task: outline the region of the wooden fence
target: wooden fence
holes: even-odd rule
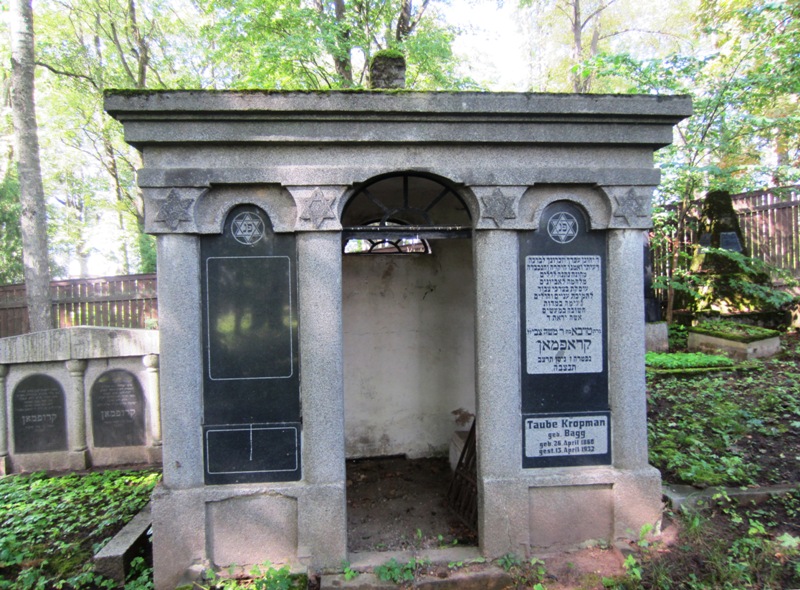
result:
[[[732,195],[732,203],[738,218],[744,241],[743,245],[749,255],[762,260],[800,279],[800,187],[787,187],[768,191],[756,191]],[[700,210],[691,212],[681,235],[672,236],[673,241],[682,245],[684,253],[691,254],[693,245],[697,243],[697,223]],[[668,275],[671,258],[664,249],[654,247],[651,253],[654,277]],[[682,264],[688,266],[688,260],[683,260]]]
[[[750,255],[789,272],[795,277],[800,278],[800,187],[790,187],[779,191],[758,191],[740,194],[732,197],[733,206],[737,213],[745,242],[744,246]]]
[[[158,319],[156,274],[143,274],[85,279],[72,279],[51,282],[52,308],[56,327],[85,326],[102,326],[126,328],[145,328],[154,327]],[[0,338],[26,333],[30,330],[24,284],[0,286]]]

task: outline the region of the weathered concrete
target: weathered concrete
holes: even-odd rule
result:
[[[668,352],[669,348],[668,331],[668,326],[666,322],[649,322],[645,324],[646,344],[646,352]]]
[[[336,570],[347,557],[345,454],[446,452],[455,410],[477,414],[480,553],[487,557],[530,553],[534,548],[629,536],[660,518],[660,475],[648,466],[645,414],[642,231],[650,227],[650,199],[660,174],[653,166],[653,150],[671,143],[673,125],[692,112],[686,97],[453,93],[297,93],[257,92],[116,93],[106,96],[106,110],[125,125],[126,139],[143,151],[145,166],[137,177],[145,195],[145,229],[159,236],[159,302],[161,306],[164,479],[154,498],[155,578],[159,590],[175,585],[186,569],[261,558],[261,548],[239,546],[237,524],[245,513],[270,530],[253,530],[260,543],[279,548],[282,559],[317,570]],[[303,416],[302,479],[295,483],[203,485],[203,346],[199,250],[199,236],[219,234],[230,209],[245,202],[262,208],[276,232],[296,234],[299,276],[300,391]],[[522,469],[521,420],[520,236],[539,229],[543,210],[556,201],[572,202],[586,212],[590,231],[605,231],[607,247],[608,400],[611,419],[612,464],[590,467]],[[423,175],[451,187],[471,219],[471,256],[450,257],[448,250],[400,271],[392,261],[341,259],[342,212],[359,186],[379,176],[401,172]],[[397,370],[388,371],[380,349],[397,353]],[[389,319],[401,319],[404,335],[388,330]],[[474,328],[474,349],[467,335]]]
[[[780,337],[776,336],[751,342],[739,342],[705,334],[696,333],[689,331],[687,339],[687,348],[691,351],[700,351],[708,353],[722,353],[738,360],[747,360],[757,358],[765,358],[773,356],[779,353],[781,348]]]
[[[0,468],[8,472],[24,472],[42,470],[74,470],[89,467],[134,464],[157,464],[161,462],[160,420],[158,382],[159,335],[158,331],[92,327],[74,327],[27,334],[0,339]],[[66,427],[66,449],[57,451],[29,452],[16,448],[14,427],[14,393],[22,381],[29,377],[42,375],[53,378],[64,393],[64,419]],[[122,370],[141,385],[144,409],[144,444],[124,446],[103,446],[95,443],[91,394],[93,385],[111,370]],[[147,357],[151,366],[143,364]]]

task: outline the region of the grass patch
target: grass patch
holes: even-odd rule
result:
[[[701,486],[771,484],[797,480],[797,458],[800,453],[800,360],[797,335],[792,335],[782,356],[773,359],[750,361],[747,366],[754,369],[746,372],[735,370],[717,374],[679,375],[652,377],[648,380],[648,437],[651,463],[662,471],[665,481]],[[692,357],[681,355],[676,363],[684,367],[690,364],[684,360]],[[673,355],[663,355],[668,362]]]
[[[113,588],[116,584],[94,573],[92,556],[148,502],[153,488],[161,475],[152,471],[107,471],[51,477],[44,474],[17,475],[0,478],[0,588],[17,589],[52,588]]]
[[[762,504],[740,503],[723,495],[696,510],[670,516],[680,531],[678,541],[668,548],[658,544],[646,547],[637,546],[626,561],[627,577],[605,581],[605,587],[620,590],[661,589],[765,589],[800,588],[800,539],[796,524],[800,518],[800,489],[772,499]]]
[[[659,370],[683,370],[713,368],[728,368],[736,366],[736,362],[724,355],[717,355],[698,352],[676,352],[672,353],[652,352],[646,352],[646,367]]]

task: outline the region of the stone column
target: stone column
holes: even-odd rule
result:
[[[608,268],[607,293],[609,385],[609,400],[612,412],[613,426],[612,454],[614,466],[619,469],[639,469],[648,465],[645,369],[644,365],[645,345],[644,308],[643,297],[631,295],[643,293],[643,264],[642,229],[626,229],[608,231]]]
[[[344,400],[342,314],[341,234],[337,232],[307,232],[297,234],[300,343],[301,398],[303,410],[303,478],[310,488],[299,510],[299,557],[312,557],[314,567],[338,567],[346,556],[347,533],[345,473]]]
[[[165,234],[158,236],[158,286],[160,351],[159,358],[161,395],[163,479],[154,491],[152,500],[154,585],[157,589],[175,588],[188,566],[207,559],[206,513],[202,437],[202,394],[203,390],[201,293],[200,288],[200,241],[196,235]]]
[[[203,408],[202,324],[200,278],[200,243],[198,237],[192,235],[166,234],[158,237],[159,282],[158,287],[160,338],[160,383],[162,395],[163,478],[164,485],[171,489],[186,489],[204,486],[204,469],[202,439]]]
[[[86,433],[86,402],[84,376],[88,361],[74,359],[66,361],[65,365],[71,375],[72,389],[66,400],[68,450],[73,453],[81,453],[87,450]]]
[[[609,388],[609,399],[612,415],[612,454],[616,477],[614,487],[614,537],[619,538],[630,538],[646,524],[657,526],[661,519],[662,495],[660,472],[648,464],[645,365],[645,325],[644,318],[642,229],[622,229],[608,231],[608,273],[607,289]]]
[[[519,553],[520,531],[524,534],[527,509],[524,495],[520,497],[518,479],[521,475],[522,437],[520,406],[520,356],[518,239],[515,231],[491,230],[475,232],[476,333],[477,445],[479,492],[479,528],[481,549],[487,557],[497,557],[508,552]]]
[[[146,369],[146,381],[151,444],[156,447],[161,445],[161,426],[159,370],[159,356],[155,354],[149,354],[142,357],[142,362]]]
[[[8,439],[7,410],[6,378],[9,371],[8,365],[0,364],[0,476],[6,475],[10,470],[8,462]]]

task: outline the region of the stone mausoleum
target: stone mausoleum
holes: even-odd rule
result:
[[[487,558],[636,535],[644,524],[657,524],[661,514],[661,479],[647,461],[644,358],[643,237],[651,225],[650,201],[659,179],[652,152],[672,142],[673,126],[692,112],[686,97],[398,92],[177,92],[109,93],[105,109],[124,125],[126,140],[142,152],[144,165],[137,178],[146,199],[146,230],[158,236],[161,389],[164,480],[153,496],[155,586],[172,588],[189,568],[286,562],[315,571],[339,568],[348,555],[346,459],[402,454],[412,458],[444,454],[465,416],[476,418],[478,549]]]

